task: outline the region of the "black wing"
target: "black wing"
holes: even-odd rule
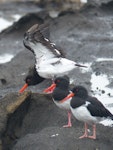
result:
[[[52,55],[52,57],[64,57],[64,55],[63,51],[57,48],[54,43],[53,43],[48,39],[50,32],[49,33],[49,28],[47,24],[44,24],[40,25],[36,24],[34,25],[25,33],[23,42],[24,46],[35,54],[41,52],[42,54],[40,55],[43,55],[43,53],[40,48],[40,44],[41,45],[43,46],[45,51],[44,53],[48,54],[51,53]],[[37,46],[32,46],[35,45]],[[45,48],[46,46],[46,50]]]
[[[87,100],[89,103],[87,107],[90,112],[92,116],[101,117],[112,117],[112,114],[108,111],[110,110],[107,110],[104,106],[97,98],[93,97],[89,97]]]

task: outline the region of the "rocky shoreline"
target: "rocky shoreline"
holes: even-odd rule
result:
[[[27,4],[31,12],[29,12],[21,18],[10,27],[0,33],[0,55],[6,54],[10,54],[14,55],[11,61],[0,65],[1,72],[0,75],[0,116],[0,149],[3,150],[52,150],[96,150],[112,150],[113,144],[113,137],[112,133],[113,129],[112,127],[106,127],[101,124],[97,125],[97,139],[95,140],[84,139],[80,140],[77,138],[83,133],[83,123],[79,122],[73,118],[73,127],[68,129],[61,128],[62,126],[67,120],[66,113],[55,106],[51,98],[51,95],[46,95],[42,94],[43,89],[49,85],[50,85],[51,81],[47,80],[40,84],[35,86],[29,87],[27,91],[21,95],[18,92],[24,83],[24,79],[28,72],[29,68],[33,66],[35,62],[33,54],[23,46],[23,38],[25,31],[35,23],[49,23],[50,33],[50,40],[55,42],[60,47],[64,50],[66,57],[74,61],[81,62],[88,65],[91,63],[89,70],[84,72],[78,69],[72,71],[69,75],[73,84],[78,84],[86,86],[89,90],[91,94],[95,92],[91,90],[91,74],[95,73],[97,76],[101,74],[107,74],[108,78],[110,81],[109,88],[113,87],[112,69],[113,63],[112,59],[100,61],[96,61],[100,58],[112,58],[113,52],[113,38],[112,33],[113,23],[112,10],[113,2],[111,1],[106,4],[98,5],[100,6],[88,5],[84,6],[81,10],[68,10],[59,13],[58,17],[52,18],[48,10],[37,12],[36,11],[37,4],[31,3],[18,3],[23,13],[25,12]],[[4,7],[0,6],[2,12],[9,8],[16,8],[17,3],[11,3],[11,5],[4,5]],[[101,90],[101,95],[105,93],[108,94],[102,89],[98,89]],[[112,91],[109,95],[112,99]],[[9,10],[14,12],[16,11],[11,9]],[[16,9],[18,13],[20,10]],[[35,12],[33,12],[34,8]]]

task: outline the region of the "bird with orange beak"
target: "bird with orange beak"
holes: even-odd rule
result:
[[[108,119],[113,120],[113,115],[108,111],[110,110],[106,109],[104,105],[95,97],[89,96],[88,93],[87,89],[85,87],[81,86],[77,85],[79,86],[75,86],[72,90],[72,93],[71,93],[66,97],[62,100],[65,101],[63,102],[68,101],[69,98],[71,98],[70,107],[71,111],[75,118],[79,120],[80,121],[84,122],[85,127],[85,131],[83,135],[78,138],[82,139],[80,138],[85,138],[96,139],[96,124],[103,120]],[[88,135],[88,125],[92,125],[93,129],[93,135]]]
[[[25,88],[26,90],[28,86],[31,86],[36,85],[44,81],[45,79],[39,76],[37,72],[35,67],[32,68],[31,67],[28,73],[28,74],[25,79],[25,83],[23,87],[19,90],[19,93],[21,93],[25,91]]]
[[[45,79],[52,79],[52,81],[55,77],[60,76],[67,75],[69,72],[78,67],[81,67],[86,68],[86,66],[84,65],[79,64],[73,61],[66,58],[65,57],[63,51],[58,48],[57,47],[54,43],[50,41],[46,35],[49,35],[49,30],[47,26],[43,24],[42,25],[36,24],[35,24],[25,33],[23,43],[25,47],[33,53],[35,61],[35,71],[38,73],[36,73],[31,77],[28,76],[26,79],[26,83],[22,89],[21,88],[20,93],[25,90],[25,88],[29,86],[29,85],[33,85],[37,84],[41,82]]]
[[[70,127],[72,126],[71,119],[70,103],[71,98],[65,101],[61,101],[70,93],[69,84],[69,78],[66,76],[62,76],[64,77],[58,77],[56,78],[51,86],[44,90],[45,93],[51,92],[52,93],[52,97],[54,102],[56,105],[57,106],[62,109],[68,112],[68,124],[63,126],[64,127]]]

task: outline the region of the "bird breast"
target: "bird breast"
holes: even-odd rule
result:
[[[95,124],[99,122],[98,118],[97,117],[93,117],[88,110],[86,106],[87,105],[83,105],[81,106],[76,108],[72,108],[71,106],[71,109],[72,113],[77,120],[88,123],[89,124]]]
[[[53,98],[54,103],[60,108],[66,110],[70,110],[70,99],[62,103],[59,101],[55,101]]]

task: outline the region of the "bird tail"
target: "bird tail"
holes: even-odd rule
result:
[[[88,68],[87,67],[87,66],[79,64],[75,64],[75,66],[82,67]]]
[[[110,122],[112,123],[110,123],[112,126],[113,128],[113,114],[110,113],[108,119],[112,120]]]
[[[109,118],[111,118],[112,121],[113,119],[113,115]]]

